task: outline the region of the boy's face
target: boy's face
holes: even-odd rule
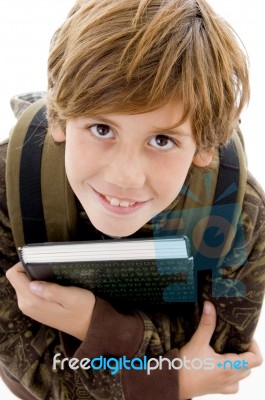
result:
[[[175,127],[182,114],[182,107],[181,103],[172,102],[154,111],[135,115],[113,114],[78,118],[67,121],[65,138],[62,133],[53,134],[56,140],[66,140],[66,171],[71,187],[80,201],[93,225],[100,231],[108,235],[121,237],[131,235],[157,214],[171,204],[178,195],[184,182],[192,162],[200,166],[206,166],[211,160],[213,156],[209,153],[195,155],[196,145],[189,120],[185,121],[180,127]]]

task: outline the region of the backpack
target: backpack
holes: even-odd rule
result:
[[[11,227],[15,244],[17,248],[27,243],[35,243],[49,241],[66,241],[75,236],[77,216],[75,197],[66,178],[63,159],[65,147],[63,143],[58,146],[47,133],[47,126],[45,98],[41,98],[28,107],[24,112],[11,132],[7,149],[6,182],[7,202]],[[41,168],[47,164],[47,168]]]
[[[77,227],[77,210],[75,196],[67,180],[64,165],[64,143],[56,145],[48,131],[46,112],[46,102],[45,97],[31,104],[23,113],[11,134],[8,144],[6,174],[7,202],[11,226],[16,248],[28,243],[68,241],[75,239]],[[182,195],[185,191],[185,210],[178,210],[169,217],[169,225],[174,219],[185,218],[187,229],[183,231],[172,231],[171,226],[167,230],[168,234],[184,234],[193,238],[194,262],[196,271],[210,269],[217,271],[217,267],[223,265],[224,259],[233,245],[240,221],[243,201],[245,192],[247,171],[243,139],[239,127],[229,143],[219,149],[219,171],[212,173],[211,180],[214,190],[210,197],[210,206],[201,205],[198,211],[195,194],[204,185],[207,174],[203,175],[198,168],[194,168],[191,186],[182,188]],[[213,240],[218,224],[225,233],[223,243],[213,243],[210,249],[205,240]],[[241,235],[243,240],[243,230],[241,226]]]

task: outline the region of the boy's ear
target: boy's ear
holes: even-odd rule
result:
[[[194,164],[199,167],[205,167],[209,165],[212,162],[214,154],[214,150],[211,150],[207,151],[197,152],[193,158],[193,164]]]
[[[51,130],[51,134],[55,142],[59,143],[64,142],[65,142],[66,138],[65,133],[59,125],[55,125],[57,126],[52,126]]]

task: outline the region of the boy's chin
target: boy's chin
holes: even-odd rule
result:
[[[97,223],[93,224],[97,230],[101,232],[105,235],[114,238],[118,238],[127,237],[133,234],[139,230],[140,229],[142,225],[140,226],[129,226],[125,223],[121,226],[107,226],[104,224],[95,224]]]
[[[103,234],[112,238],[125,238],[135,233],[138,229],[130,230],[121,230],[113,229],[97,229]]]

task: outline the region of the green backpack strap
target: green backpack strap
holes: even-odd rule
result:
[[[21,116],[11,134],[7,152],[6,182],[7,188],[7,202],[11,226],[15,243],[18,248],[26,243],[33,243],[47,241],[62,241],[69,240],[74,237],[77,223],[77,214],[74,194],[66,177],[64,163],[64,144],[59,145],[54,142],[47,128],[46,109],[46,98],[34,102]]]
[[[227,294],[225,287],[229,288],[232,284],[238,288],[238,293],[244,293],[244,288],[239,281],[226,279],[220,272],[223,267],[231,268],[238,262],[245,261],[245,252],[244,231],[241,221],[242,207],[246,190],[247,174],[246,159],[242,139],[236,131],[229,143],[219,149],[219,164],[206,170],[192,164],[190,178],[183,186],[180,195],[173,208],[164,211],[154,218],[154,226],[156,230],[156,236],[175,235],[184,235],[188,237],[194,259],[194,269],[185,269],[185,265],[178,271],[187,273],[186,283],[169,286],[164,293],[165,301],[193,302],[197,301],[198,291],[204,287],[206,278],[211,270],[213,283],[212,290],[213,297],[218,297]],[[233,258],[233,262],[229,259],[236,238],[236,244],[235,255],[241,255],[238,259]],[[197,283],[202,280],[203,284]]]
[[[192,239],[195,248],[198,254],[205,253],[205,255],[212,251],[212,260],[219,260],[218,264],[222,265],[222,261],[231,248],[236,234],[236,228],[241,216],[246,187],[247,177],[247,163],[242,140],[237,131],[235,131],[228,145],[222,146],[219,150],[219,168],[207,171],[203,173],[199,167],[193,167],[192,172],[192,180],[190,186],[182,188],[182,192],[185,196],[185,202],[182,206],[181,215],[183,221],[185,221],[185,234]],[[225,240],[218,246],[211,248],[202,243],[204,234],[210,226],[216,225],[220,224],[220,229],[225,231]]]

